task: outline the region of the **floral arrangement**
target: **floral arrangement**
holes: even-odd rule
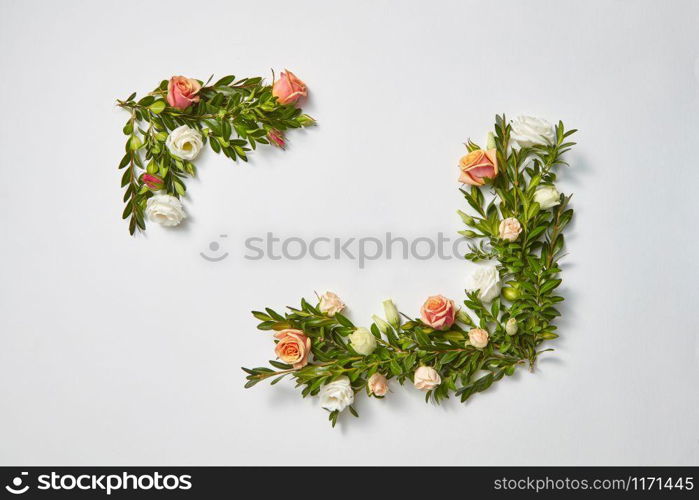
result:
[[[262,331],[274,331],[276,360],[269,361],[271,367],[243,368],[247,375],[246,389],[268,378],[273,385],[287,376],[295,379],[303,397],[318,395],[333,427],[344,408],[358,416],[353,404],[356,393],[365,392],[369,397],[384,398],[389,394],[389,381],[394,379],[401,385],[409,381],[429,399],[438,403],[452,393],[463,402],[527,364],[533,371],[538,355],[554,349],[542,349],[542,343],[558,337],[553,320],[560,315],[556,305],[565,299],[556,292],[561,283],[559,262],[564,248],[563,232],[573,216],[569,196],[559,193],[555,186],[557,167],[567,164],[562,157],[574,143],[568,140],[575,130],[566,131],[561,121],[555,127],[541,119],[523,116],[509,123],[504,116],[496,116],[494,131],[489,133],[485,150],[470,140],[466,144],[468,152],[459,162],[461,190],[472,214],[457,211],[467,228],[460,234],[472,239],[466,259],[482,264],[470,279],[462,309],[452,300],[441,295],[429,296],[424,303],[417,319],[400,313],[390,299],[383,302],[385,318],[374,316],[370,328],[356,327],[342,312],[346,306],[336,294],[327,291],[314,306],[302,298],[300,306],[281,314],[269,308],[253,312]]]
[[[235,162],[238,158],[247,163],[247,154],[259,144],[269,144],[282,148],[286,145],[285,130],[315,125],[315,120],[296,107],[300,99],[307,96],[307,85],[287,69],[270,85],[266,85],[260,77],[237,79],[232,75],[226,76],[211,84],[212,77],[205,83],[199,80],[178,76],[162,81],[155,90],[137,101],[135,92],[124,100],[118,100],[116,104],[131,114],[122,131],[127,137],[125,154],[119,164],[119,169],[124,169],[120,184],[125,189],[123,219],[129,219],[129,233],[134,234],[136,230],[145,230],[145,219],[168,227],[177,226],[186,217],[181,200],[186,191],[184,178],[197,174],[194,162],[207,142],[215,153],[222,153]]]

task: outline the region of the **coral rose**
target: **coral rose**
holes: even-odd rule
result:
[[[277,97],[278,102],[283,105],[296,103],[301,97],[307,97],[307,87],[303,81],[302,81],[291,72],[287,70],[280,74],[279,80],[275,81],[272,91],[273,96]]]
[[[426,300],[421,309],[421,318],[424,323],[438,330],[450,327],[454,323],[456,314],[456,309],[454,301],[446,298],[440,295],[431,296]]]
[[[458,180],[463,183],[476,186],[481,186],[485,184],[488,179],[492,179],[498,175],[498,167],[496,153],[495,149],[488,150],[475,150],[462,157],[459,162],[461,174]]]
[[[185,109],[194,103],[198,103],[200,99],[198,93],[201,88],[200,83],[196,80],[180,76],[173,76],[170,80],[168,84],[167,102],[172,107],[181,110]]]
[[[301,368],[307,365],[309,356],[311,351],[311,339],[300,330],[294,329],[285,329],[278,332],[274,335],[279,341],[275,348],[275,353],[279,359],[285,363],[290,364],[295,368]]]

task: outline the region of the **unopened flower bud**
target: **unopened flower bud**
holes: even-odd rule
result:
[[[148,186],[149,189],[156,191],[162,189],[163,185],[163,179],[155,175],[150,174],[146,173],[141,176],[141,181]]]
[[[457,212],[461,218],[464,223],[470,227],[473,223],[473,218],[465,213],[459,210]]]
[[[493,133],[494,132],[488,132],[487,137],[487,145],[486,149],[490,150],[491,149],[495,149],[496,147],[495,137]]]
[[[518,326],[517,322],[515,318],[511,318],[506,322],[505,329],[506,333],[511,336],[517,334],[518,330]]]
[[[386,334],[390,328],[390,325],[384,320],[376,315],[372,315],[372,319],[377,326],[380,332],[384,334]]]
[[[299,122],[302,127],[306,127],[311,126],[316,124],[316,120],[310,116],[305,114],[303,114],[297,118]]]
[[[388,300],[383,301],[383,305],[386,319],[388,323],[396,329],[400,326],[400,316],[398,311],[395,305],[389,298]]]
[[[286,144],[283,132],[276,129],[270,129],[268,132],[267,137],[271,144],[280,148],[284,149]]]
[[[519,289],[511,287],[506,287],[502,289],[502,293],[505,298],[506,299],[511,302],[517,300],[521,295],[521,293]]]

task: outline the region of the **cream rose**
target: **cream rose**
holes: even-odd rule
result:
[[[182,159],[190,161],[195,159],[199,154],[203,146],[202,136],[198,131],[185,125],[183,125],[171,131],[166,140],[166,146],[172,154]]]
[[[370,393],[376,396],[381,397],[385,396],[388,391],[388,381],[386,377],[382,374],[377,372],[370,377],[368,381],[368,388]]]
[[[357,328],[353,333],[349,335],[350,344],[353,349],[360,354],[365,355],[365,356],[370,354],[377,348],[377,341],[373,334],[367,328]]]
[[[534,145],[554,144],[555,134],[553,126],[546,120],[539,118],[527,116],[520,116],[511,122],[511,128],[510,143],[513,147],[517,146],[521,147],[530,147]]]
[[[441,383],[441,378],[438,372],[434,368],[426,366],[421,366],[415,371],[413,383],[416,388],[423,391],[427,391],[437,388]]]
[[[319,393],[320,401],[322,407],[329,411],[342,411],[348,406],[352,404],[354,400],[354,393],[351,387],[349,377],[343,376],[322,387]]]
[[[319,309],[324,313],[331,317],[337,313],[342,311],[345,307],[345,305],[339,297],[334,293],[329,291],[321,296],[320,300]]]
[[[502,220],[499,226],[499,238],[512,242],[516,240],[519,236],[522,230],[521,224],[516,218],[510,217]]]
[[[544,185],[537,188],[534,194],[534,201],[539,203],[541,209],[544,210],[548,209],[560,204],[560,194],[555,186],[549,185]]]
[[[173,196],[165,194],[159,194],[151,197],[147,200],[145,212],[149,220],[164,226],[169,227],[178,226],[186,216],[181,201]]]
[[[478,328],[474,328],[468,332],[469,340],[470,344],[477,349],[481,349],[485,348],[488,344],[489,339],[489,335],[487,331],[483,329]]]
[[[471,290],[479,290],[479,298],[484,302],[492,302],[495,298],[499,296],[502,287],[499,274],[496,265],[490,265],[480,266],[474,273],[471,278],[471,282],[468,289]]]

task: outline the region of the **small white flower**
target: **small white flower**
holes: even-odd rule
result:
[[[159,194],[153,196],[147,200],[145,212],[149,220],[164,226],[170,227],[179,225],[186,216],[181,201],[173,196],[165,194]]]
[[[495,264],[480,266],[473,274],[471,278],[468,290],[472,291],[478,289],[479,293],[478,297],[484,302],[491,302],[500,295],[501,289],[502,288],[499,273]]]
[[[505,329],[506,333],[511,336],[515,335],[518,331],[518,326],[517,322],[515,318],[511,318],[506,322]]]
[[[321,406],[329,411],[342,411],[348,406],[352,404],[354,400],[354,393],[351,387],[349,377],[343,376],[336,380],[327,384],[321,388],[319,395]]]
[[[184,125],[183,125],[170,132],[166,140],[166,146],[172,154],[182,159],[191,161],[195,159],[199,154],[203,146],[203,142],[201,134],[196,130]]]
[[[345,307],[345,305],[339,297],[335,293],[331,292],[327,292],[320,297],[320,302],[319,307],[320,311],[326,314],[331,317],[337,313],[342,311]]]
[[[544,185],[537,188],[534,194],[534,200],[539,204],[541,209],[544,210],[548,209],[560,204],[560,194],[554,186],[550,185]]]
[[[413,383],[416,388],[423,391],[427,391],[437,388],[441,383],[441,378],[438,372],[434,368],[426,366],[421,366],[415,371]]]
[[[377,348],[377,341],[373,334],[367,328],[357,328],[353,333],[349,335],[350,344],[353,349],[360,354],[366,356],[372,353]]]
[[[539,118],[527,116],[518,116],[511,124],[510,144],[514,147],[529,147],[536,145],[553,144],[555,137],[554,127],[546,120]]]

